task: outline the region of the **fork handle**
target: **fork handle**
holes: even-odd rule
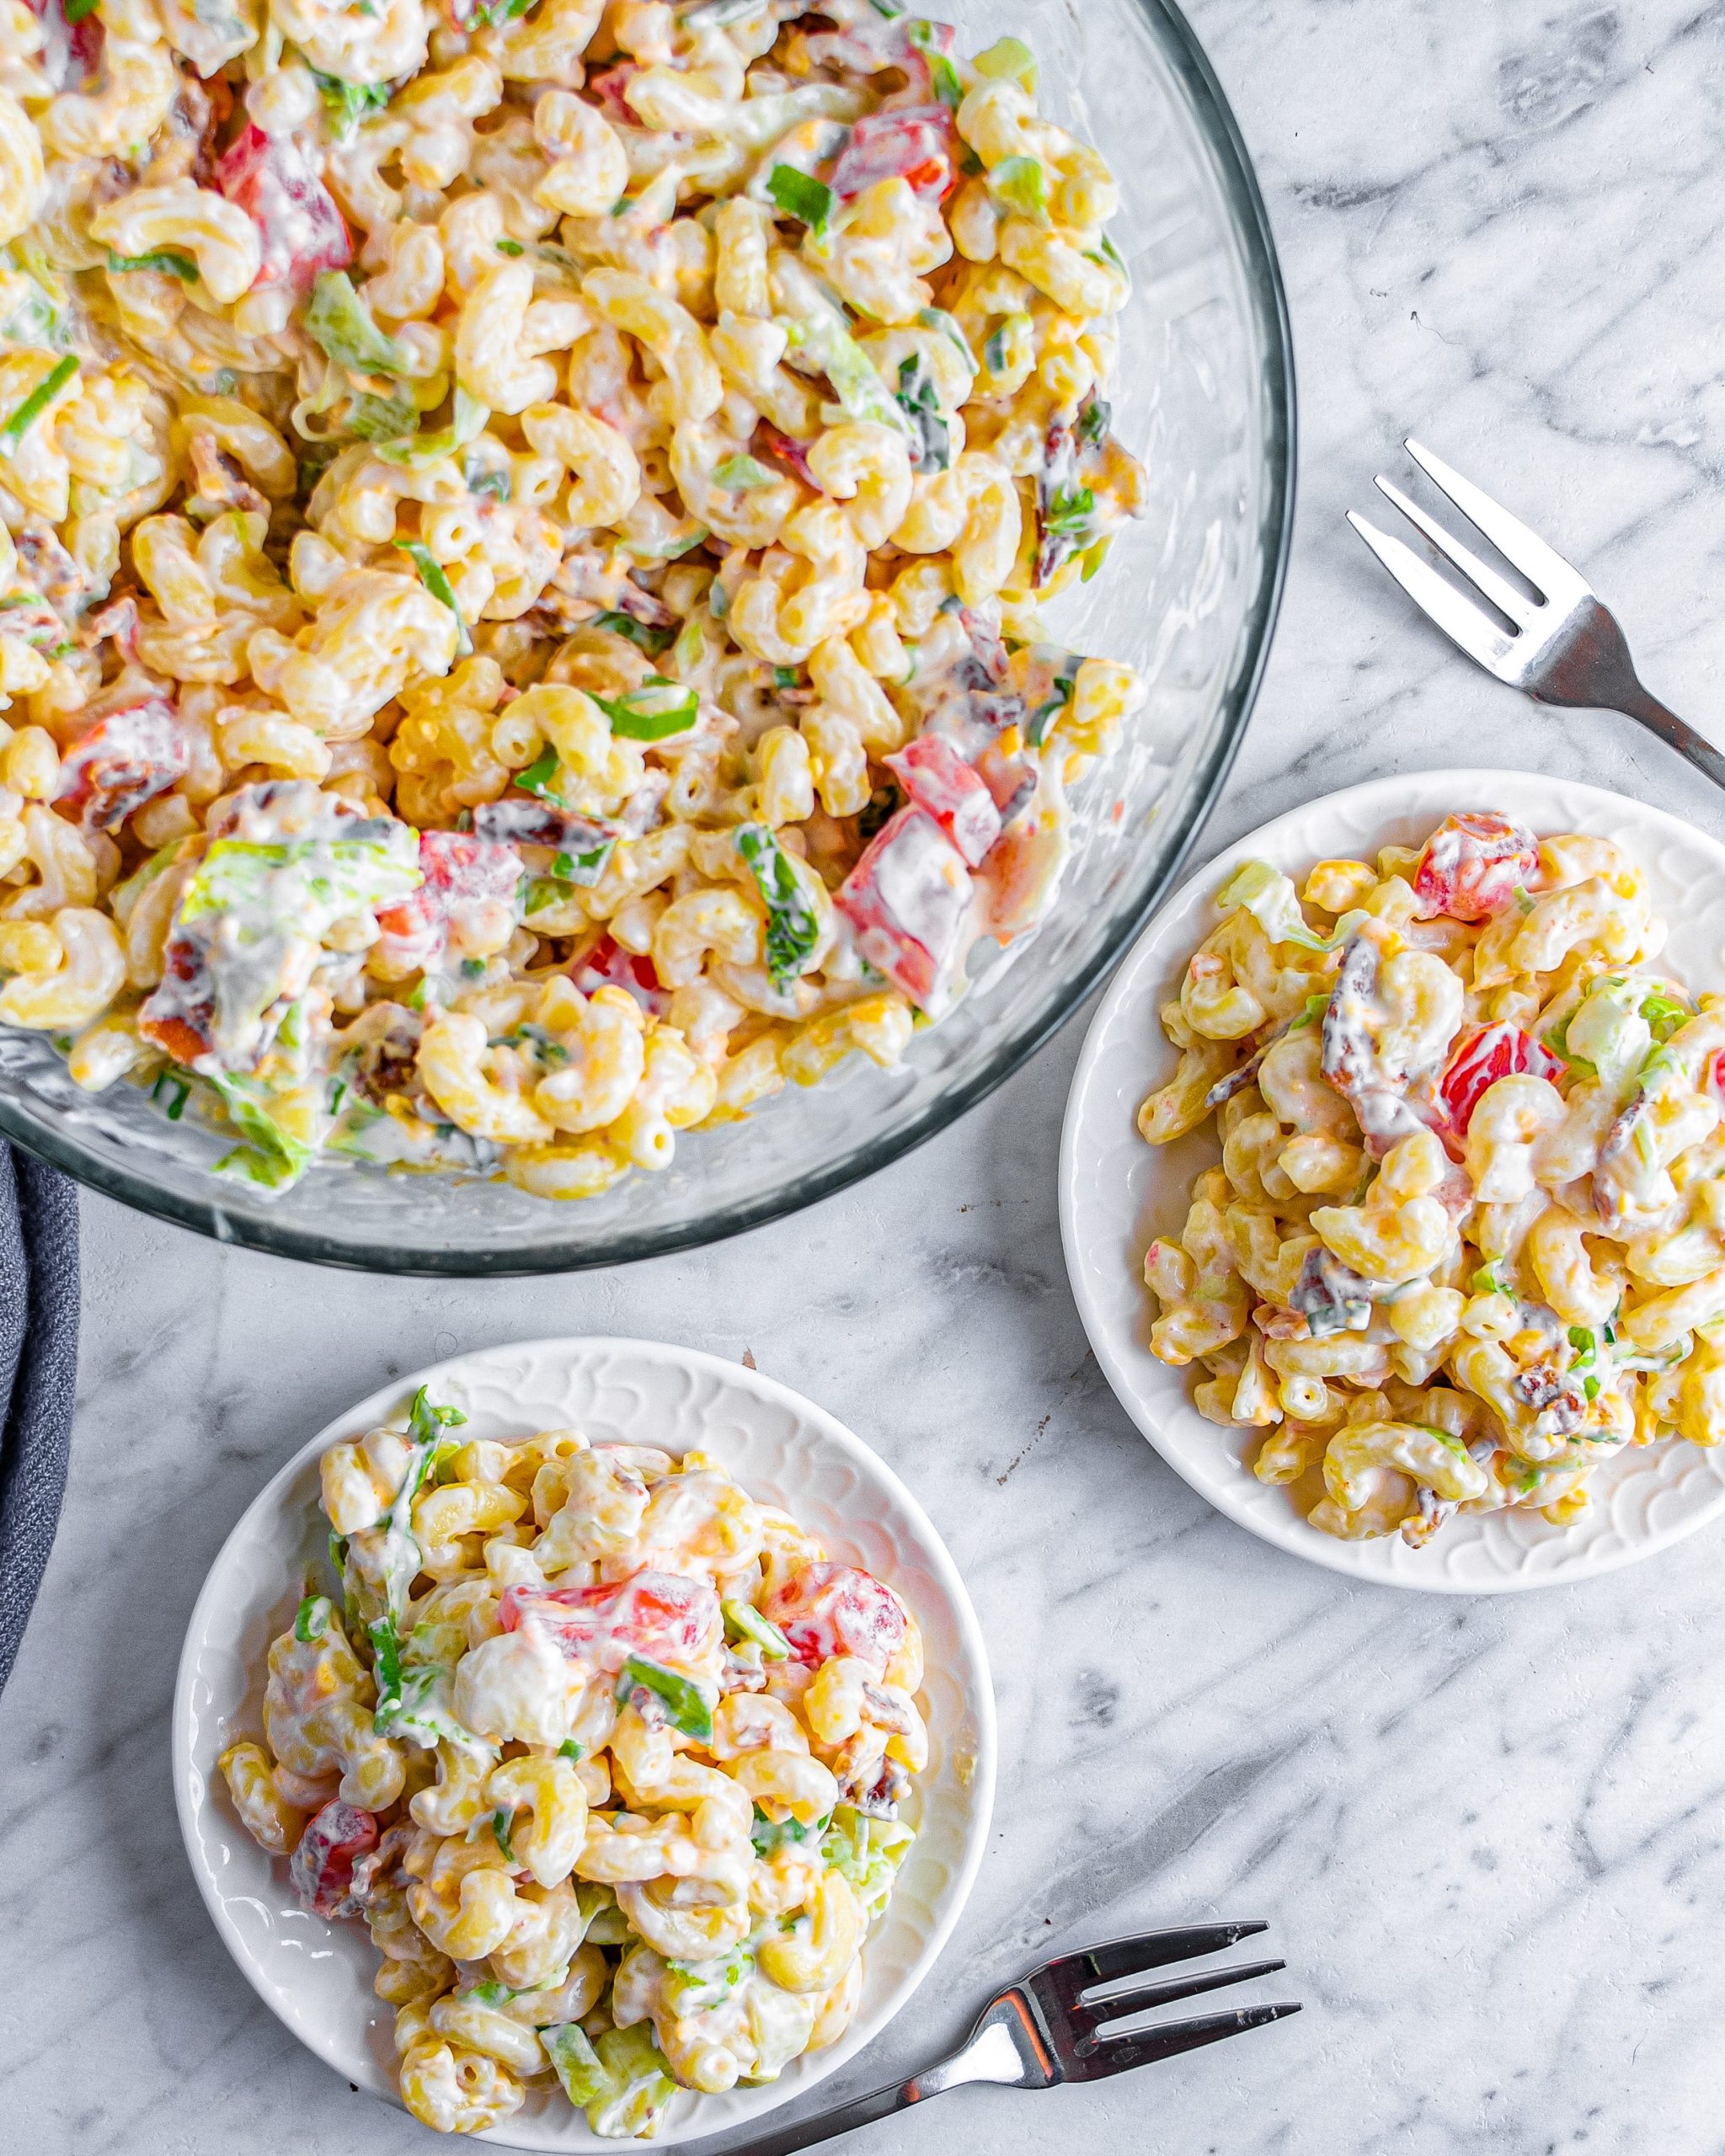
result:
[[[947,2084],[940,2079],[938,2068],[929,2076],[875,2090],[834,2110],[764,2132],[754,2132],[742,2140],[696,2143],[685,2153],[685,2156],[788,2156],[877,2121],[941,2092]]]
[[[1645,690],[1637,680],[1615,700],[1617,709],[1643,724],[1721,788],[1725,791],[1725,755]]]

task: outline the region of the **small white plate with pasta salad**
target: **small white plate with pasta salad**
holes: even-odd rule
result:
[[[1252,831],[1193,877],[1148,925],[1095,1015],[1075,1075],[1063,1133],[1060,1199],[1068,1271],[1091,1342],[1123,1406],[1169,1464],[1227,1516],[1274,1545],[1359,1578],[1446,1593],[1495,1592],[1576,1580],[1653,1555],[1725,1513],[1725,846],[1665,813],[1591,786],[1508,771],[1454,770],[1397,776],[1321,798]]]
[[[745,2124],[809,2089],[865,2045],[906,2002],[951,1933],[981,1860],[991,1811],[996,1739],[985,1648],[964,1588],[934,1528],[897,1476],[831,1415],[756,1370],[665,1343],[579,1337],[486,1348],[392,1383],[330,1424],[284,1465],[236,1525],[196,1603],[180,1665],[173,1733],[176,1797],[193,1872],[224,1943],[264,2003],[334,2071],[433,2127],[522,2148],[569,2150],[645,2137],[665,2146]]]

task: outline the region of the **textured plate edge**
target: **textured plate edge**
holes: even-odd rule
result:
[[[1423,796],[1452,797],[1451,806],[1465,805],[1467,797],[1504,790],[1505,781],[1535,787],[1564,787],[1609,810],[1664,826],[1715,851],[1725,872],[1725,843],[1668,811],[1583,780],[1535,772],[1512,766],[1444,767],[1385,776],[1311,797],[1222,846],[1164,899],[1127,952],[1086,1031],[1064,1110],[1057,1174],[1062,1248],[1069,1283],[1086,1335],[1119,1406],[1167,1466],[1226,1518],[1270,1546],[1366,1586],[1454,1596],[1476,1596],[1578,1586],[1658,1554],[1717,1522],[1725,1513],[1725,1491],[1676,1524],[1642,1544],[1575,1561],[1568,1570],[1529,1571],[1486,1582],[1384,1575],[1364,1569],[1365,1545],[1348,1544],[1319,1533],[1291,1512],[1278,1532],[1245,1513],[1220,1476],[1213,1481],[1194,1473],[1160,1439],[1154,1417],[1138,1402],[1133,1370],[1087,1285],[1080,1237],[1077,1147],[1081,1100],[1112,1028],[1124,1009],[1143,992],[1138,972],[1164,919],[1242,861],[1274,848],[1284,827],[1317,812],[1351,808],[1384,824],[1420,810]]]
[[[235,1521],[210,1566],[192,1609],[180,1652],[170,1714],[170,1766],[183,1850],[207,1914],[222,1945],[269,2013],[334,2073],[350,2080],[352,2061],[333,2054],[307,2029],[288,2020],[235,1945],[225,1907],[198,1855],[195,1782],[210,1801],[202,1769],[191,1754],[192,1689],[196,1652],[230,1548],[280,1502],[287,1486],[326,1447],[355,1428],[373,1427],[409,1393],[452,1374],[477,1357],[531,1352],[577,1358],[588,1353],[631,1350],[698,1370],[812,1418],[831,1441],[879,1480],[927,1544],[934,1571],[980,1679],[975,1698],[966,1700],[977,1723],[975,1763],[969,1783],[973,1825],[943,1910],[897,1993],[821,2054],[821,2070],[753,2116],[723,2129],[688,2125],[654,2138],[654,2148],[672,2148],[721,2131],[748,2133],[783,2105],[806,2097],[866,2048],[909,2004],[951,1938],[975,1886],[991,1832],[998,1768],[997,1712],[985,1635],[958,1566],[926,1510],[893,1468],[832,1412],[777,1379],[706,1351],[637,1336],[585,1334],[504,1342],[451,1355],[386,1383],[335,1416],[280,1465]],[[472,2138],[508,2148],[539,2148],[512,2139],[507,2122]],[[366,2093],[405,2111],[397,2091],[360,2082]]]

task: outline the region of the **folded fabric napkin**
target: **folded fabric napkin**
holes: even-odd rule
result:
[[[75,1184],[64,1174],[0,1142],[0,1689],[10,1673],[53,1542],[66,1483],[75,1395],[80,1302],[77,1203]]]

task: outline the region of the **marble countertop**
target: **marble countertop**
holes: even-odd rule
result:
[[[1583,1588],[1461,1603],[1362,1588],[1260,1545],[1208,1509],[1135,1433],[1089,1356],[1063,1273],[1053,1182],[1057,1133],[1080,1023],[953,1131],[860,1187],[740,1241],[604,1275],[503,1283],[369,1283],[216,1246],[87,1197],[83,1373],[76,1456],[57,1550],[0,1717],[0,2142],[25,2156],[227,2156],[232,2150],[425,2151],[422,2130],[341,2084],[275,2023],[232,1971],[192,1888],[174,1822],[165,1727],[182,1630],[206,1567],[251,1494],[312,1428],[394,1373],[468,1346],[541,1333],[617,1330],[744,1355],[836,1412],[908,1477],[947,1538],[980,1610],[997,1678],[1002,1769],[991,1855],[944,1962],[909,2015],[836,2089],[906,2073],[959,2028],[993,1982],[1054,1946],[1204,1914],[1268,1918],[1304,2016],[1146,2073],[1042,2098],[973,2089],[844,2145],[916,2156],[953,2148],[1275,2156],[1450,2151],[1697,2153],[1723,2146],[1713,2073],[1725,1902],[1725,1717],[1709,1712],[1725,1587],[1720,1532]],[[1341,521],[1410,426],[1535,519],[1619,607],[1654,689],[1702,726],[1720,705],[1725,621],[1705,603],[1725,547],[1718,173],[1725,156],[1725,15],[1679,0],[1554,9],[1548,0],[1196,0],[1191,8],[1255,153],[1283,252],[1299,346],[1302,440],[1299,536],[1274,654],[1252,731],[1204,849],[1315,792],[1381,772],[1461,761],[1583,773],[1725,830],[1725,803],[1626,722],[1539,712],[1467,668],[1418,628]]]

